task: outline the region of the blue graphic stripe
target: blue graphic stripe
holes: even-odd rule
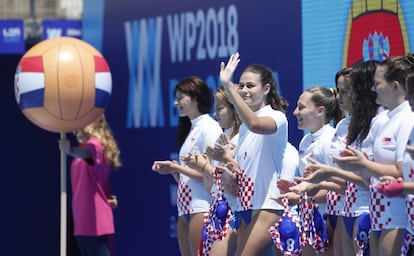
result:
[[[24,93],[20,95],[20,99],[19,106],[21,110],[24,110],[29,108],[38,107],[43,107],[44,103],[44,89],[38,89],[40,90],[36,90]]]
[[[90,44],[95,47],[98,51],[102,52],[103,31],[104,9],[105,0],[84,0],[83,3],[82,31],[82,39]]]
[[[95,106],[99,108],[106,108],[109,102],[111,95],[111,94],[104,90],[96,89],[96,95],[95,102]]]
[[[126,37],[127,44],[129,41],[129,46],[126,48],[131,52],[128,52],[128,65],[129,73],[128,96],[127,119],[126,128],[132,128],[134,124],[133,114],[134,112],[134,90],[136,82],[136,78],[135,73],[137,68],[137,64],[136,57],[140,54],[138,44],[134,43],[136,39],[139,43],[139,26],[138,21],[134,21],[131,23],[126,23],[125,25],[126,35],[130,35]]]

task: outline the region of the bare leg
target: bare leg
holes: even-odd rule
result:
[[[346,256],[343,254],[342,237],[346,232],[342,216],[338,216],[337,221],[336,227],[334,231],[334,245],[333,252],[334,250],[334,255],[339,256]]]
[[[235,253],[236,246],[237,240],[236,242],[237,236],[237,231],[235,230],[230,229],[224,239],[220,241],[215,241],[212,246],[212,248],[210,252],[210,256],[225,256],[223,255],[229,256],[233,256]]]
[[[238,232],[238,247],[235,255],[247,256],[262,255],[272,255],[273,253],[272,248],[273,244],[270,233],[268,231],[271,225],[272,225],[278,221],[280,217],[274,211],[270,210],[256,210],[252,212],[252,219],[249,225],[239,229]]]
[[[370,235],[369,244],[370,251],[370,255],[379,255],[379,236],[378,238],[374,231],[371,231]]]
[[[180,252],[182,256],[191,256],[191,254],[190,245],[188,240],[189,234],[189,225],[183,216],[179,216],[177,226],[177,237],[179,245]]]
[[[328,217],[328,219],[325,222],[326,224],[328,236],[328,240],[329,242],[327,250],[323,253],[318,255],[325,256],[329,256],[334,255],[334,241],[333,239],[334,231],[333,227],[330,222]]]
[[[355,255],[356,251],[355,250],[355,244],[353,240],[348,233],[345,224],[343,224],[343,228],[341,231],[341,239],[342,245],[341,243],[342,251],[342,255]],[[358,223],[358,219],[356,219],[354,223],[353,229],[353,233],[355,232],[356,232],[356,228]],[[342,218],[342,223],[344,223],[344,222]],[[352,233],[352,237],[354,237],[354,236]]]
[[[189,242],[190,249],[191,251],[191,255],[196,256],[198,255],[198,252],[201,240],[201,235],[204,222],[204,213],[195,213],[190,216],[189,229],[187,239]]]
[[[378,248],[379,252],[378,256],[388,256],[399,255],[402,243],[402,238],[404,231],[404,229],[387,229],[382,231],[381,236],[379,240],[379,246]]]

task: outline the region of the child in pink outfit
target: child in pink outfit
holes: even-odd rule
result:
[[[111,253],[108,237],[115,233],[113,213],[112,209],[117,206],[117,201],[115,196],[111,195],[109,178],[111,170],[118,168],[121,164],[119,158],[119,150],[106,121],[103,115],[102,116],[82,130],[78,132],[76,136],[79,143],[79,147],[71,147],[68,140],[60,140],[60,148],[68,154],[74,157],[71,166],[72,206],[74,225],[74,234],[76,238],[81,255],[90,255],[109,256]]]

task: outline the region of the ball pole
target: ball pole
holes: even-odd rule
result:
[[[66,256],[66,251],[67,245],[66,247],[67,235],[67,199],[66,172],[67,174],[66,167],[67,169],[66,160],[67,160],[66,153],[62,150],[61,149],[60,156],[60,165],[61,163],[60,170],[60,205],[61,203],[60,211],[60,256]],[[60,132],[60,139],[65,141],[66,137],[66,133],[64,132]]]

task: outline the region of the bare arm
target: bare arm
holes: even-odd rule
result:
[[[85,147],[72,147],[69,140],[65,139],[61,139],[63,140],[59,140],[59,146],[60,150],[65,152],[68,155],[79,158],[86,159],[90,159],[92,156],[89,148]]]
[[[173,174],[178,172],[190,177],[191,178],[200,182],[203,182],[203,174],[197,170],[195,170],[186,166],[183,166],[179,164],[175,161],[166,160],[164,161],[156,161],[153,163],[152,170],[157,172],[163,175],[168,174]]]
[[[236,53],[231,55],[226,66],[223,61],[220,66],[220,80],[236,110],[240,118],[250,131],[260,134],[270,134],[274,133],[277,129],[277,125],[273,119],[269,117],[257,117],[250,107],[245,103],[239,94],[236,87],[231,80],[234,72],[240,62],[239,53]]]
[[[367,159],[367,157],[361,152],[349,146],[345,151],[340,154],[347,156],[333,157],[338,166],[342,169],[354,172],[358,174],[365,171],[367,176],[373,176],[378,178],[382,176],[386,176],[401,177],[402,173],[401,169],[401,165],[395,164],[396,165],[378,163]]]

